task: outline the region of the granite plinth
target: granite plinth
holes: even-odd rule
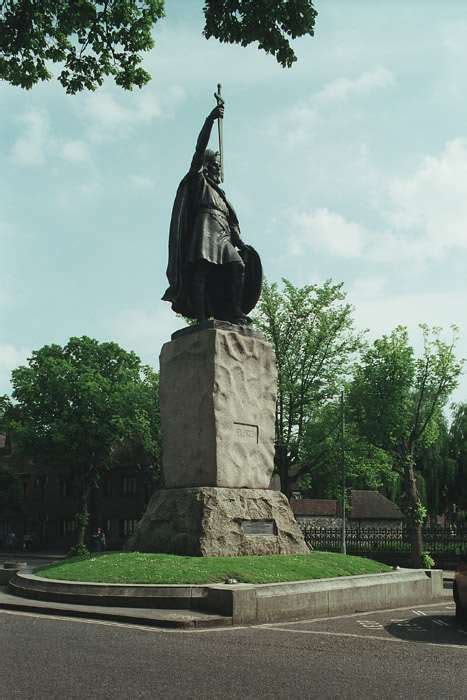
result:
[[[160,358],[160,403],[162,438],[162,462],[165,486],[171,488],[207,486],[220,487],[266,489],[270,486],[274,465],[275,409],[277,373],[273,348],[262,335],[250,329],[212,321],[184,330],[163,346]]]
[[[294,518],[285,494],[271,490],[198,487],[196,488],[164,489],[154,494],[134,533],[128,541],[126,548],[131,551],[159,552],[197,556],[227,556],[281,554],[303,554],[309,551],[302,534]]]

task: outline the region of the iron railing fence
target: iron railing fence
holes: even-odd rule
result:
[[[351,527],[346,529],[346,548],[348,553],[393,552],[409,552],[411,547],[407,529],[381,528],[357,528]],[[440,553],[461,554],[467,552],[467,528],[453,527],[443,528],[424,528],[423,533],[424,548],[431,553]],[[342,529],[338,528],[313,527],[302,523],[301,527],[306,541],[313,549],[321,551],[340,551],[342,546]]]

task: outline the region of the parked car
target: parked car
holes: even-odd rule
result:
[[[457,620],[467,622],[467,554],[464,554],[460,559],[453,586],[453,594],[456,607],[456,616]]]

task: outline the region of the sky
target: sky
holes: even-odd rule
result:
[[[367,329],[370,341],[400,324],[408,326],[412,343],[420,349],[420,322],[443,327],[448,341],[451,323],[459,326],[458,356],[467,356],[466,300],[467,224],[467,101],[464,97],[467,71],[467,17],[464,1],[316,0],[317,20],[315,36],[294,41],[298,61],[288,70],[254,46],[243,48],[203,39],[203,0],[166,0],[166,18],[154,26],[155,48],[145,56],[144,65],[154,78],[144,89],[126,93],[109,81],[96,92],[69,96],[55,79],[27,91],[0,82],[0,187],[0,393],[10,393],[10,373],[36,349],[83,335],[117,342],[157,369],[160,348],[183,323],[160,298],[165,290],[169,221],[176,189],[190,164],[199,130],[215,103],[216,83],[222,82],[224,98],[225,189],[238,214],[243,239],[259,250],[267,279],[279,282],[284,277],[299,285],[342,280],[358,329]],[[467,379],[463,377],[453,399],[467,401]],[[210,144],[216,149],[216,130]]]

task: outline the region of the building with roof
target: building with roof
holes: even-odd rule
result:
[[[403,514],[398,506],[382,494],[376,491],[351,489],[349,497],[349,509],[347,513],[347,522],[349,527],[360,528],[390,528],[401,529],[404,518]],[[335,499],[312,499],[292,498],[290,504],[298,524],[302,523],[314,527],[338,528],[342,523],[341,504]]]

